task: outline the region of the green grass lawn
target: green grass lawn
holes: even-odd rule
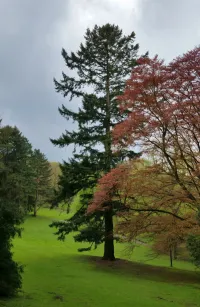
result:
[[[0,300],[0,306],[13,307],[47,307],[59,306],[80,307],[84,306],[91,307],[151,307],[186,306],[184,307],[200,306],[200,277],[194,269],[193,265],[189,263],[176,261],[173,269],[168,268],[169,264],[168,257],[161,257],[156,259],[150,260],[148,256],[148,249],[144,245],[135,249],[130,261],[117,261],[113,263],[105,263],[95,256],[102,256],[102,246],[94,251],[81,254],[77,252],[77,248],[81,245],[73,242],[73,238],[69,237],[64,243],[57,241],[55,236],[52,234],[53,229],[47,227],[53,219],[61,219],[65,216],[54,210],[41,209],[37,218],[29,217],[24,224],[24,230],[22,239],[15,239],[14,246],[14,256],[21,263],[26,265],[23,277],[23,293],[16,298],[11,300]],[[116,256],[120,258],[127,258],[124,252],[124,246],[118,243],[116,246]]]

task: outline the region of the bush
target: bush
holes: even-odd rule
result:
[[[193,260],[194,264],[198,267],[200,267],[200,235],[196,236],[198,235],[189,235],[188,239],[187,240],[187,247]]]
[[[16,295],[19,290],[21,289],[22,285],[22,279],[21,274],[23,271],[23,267],[17,263],[12,259],[12,254],[10,250],[11,246],[5,245],[2,249],[2,245],[0,251],[0,296],[3,297],[10,297]]]

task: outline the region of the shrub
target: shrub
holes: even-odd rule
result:
[[[187,247],[193,260],[194,264],[198,267],[200,267],[200,235],[189,235],[187,241]]]

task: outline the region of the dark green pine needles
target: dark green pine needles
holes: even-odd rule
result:
[[[15,295],[22,285],[22,280],[21,276],[22,270],[22,266],[21,266],[13,260],[11,248],[12,248],[12,239],[17,235],[21,234],[20,224],[22,223],[27,210],[28,193],[27,182],[30,175],[29,170],[26,166],[31,153],[31,146],[27,139],[24,137],[16,127],[4,126],[6,127],[0,127],[0,296],[10,296]]]
[[[39,149],[35,149],[32,154],[31,161],[31,166],[33,171],[32,176],[33,174],[32,187],[32,193],[30,197],[30,204],[32,207],[33,214],[36,218],[37,212],[41,206],[45,204],[51,197],[52,192],[51,183],[52,170],[51,166],[49,162],[45,156]]]
[[[135,42],[135,33],[125,36],[118,26],[107,24],[101,27],[96,25],[92,30],[87,29],[84,39],[84,43],[81,43],[79,49],[76,53],[72,52],[69,55],[63,48],[62,53],[68,72],[73,69],[76,73],[78,77],[71,77],[63,72],[61,81],[54,80],[56,91],[69,98],[74,101],[75,107],[81,98],[82,103],[80,108],[76,111],[70,110],[63,105],[59,110],[60,114],[68,120],[71,120],[77,124],[77,128],[73,131],[66,130],[58,140],[51,140],[54,145],[62,147],[73,144],[75,149],[72,158],[67,162],[63,162],[61,169],[62,173],[60,177],[59,186],[59,190],[54,205],[64,200],[70,202],[77,193],[80,195],[81,205],[75,214],[66,222],[55,222],[50,226],[56,226],[58,238],[63,240],[68,233],[75,231],[80,231],[74,237],[75,241],[84,242],[97,246],[97,244],[104,242],[104,254],[103,259],[114,260],[113,216],[118,210],[117,205],[110,204],[109,209],[105,212],[100,212],[90,215],[86,215],[88,204],[92,199],[94,190],[99,178],[117,164],[127,158],[131,158],[139,156],[132,151],[124,151],[117,154],[112,151],[112,138],[111,131],[115,124],[123,120],[125,115],[121,116],[116,100],[117,96],[123,93],[126,79],[129,77],[132,69],[136,64],[137,54],[139,46]]]

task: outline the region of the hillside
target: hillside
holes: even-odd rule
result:
[[[40,306],[45,307],[67,306],[74,307],[109,307],[113,306],[118,307],[128,306],[147,307],[179,307],[200,306],[200,276],[194,271],[194,267],[190,263],[177,261],[176,260],[174,269],[168,269],[169,262],[167,257],[161,257],[158,259],[148,260],[148,252],[145,246],[137,247],[129,261],[120,260],[112,264],[102,262],[99,257],[102,253],[101,245],[97,250],[82,254],[76,252],[81,243],[75,244],[71,236],[64,243],[57,241],[52,229],[47,227],[53,219],[63,219],[65,214],[55,210],[41,209],[37,219],[29,217],[24,224],[24,230],[22,239],[16,239],[14,243],[14,255],[17,260],[26,265],[24,276],[23,291],[19,297],[8,301],[0,300],[0,306],[9,307],[36,307]],[[116,244],[117,256],[123,259],[127,258],[124,252],[124,246],[120,244]]]

